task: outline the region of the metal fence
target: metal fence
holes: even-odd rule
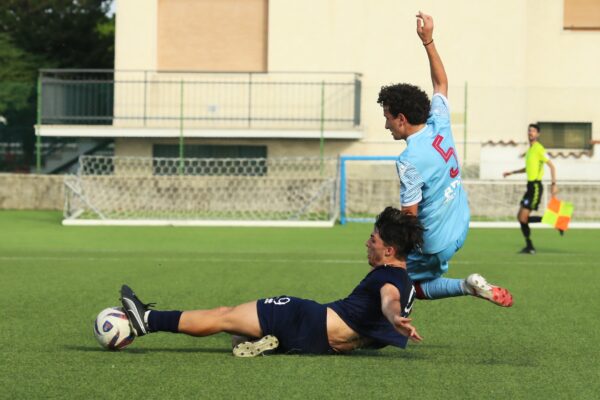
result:
[[[326,122],[328,129],[350,129],[360,125],[361,76],[357,73],[252,73],[216,73],[94,70],[46,70],[40,70],[41,110],[40,123],[67,125],[79,124],[98,125],[112,125],[122,127],[144,127],[173,128],[185,124],[186,128],[281,128],[314,129]]]

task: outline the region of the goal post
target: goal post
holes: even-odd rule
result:
[[[64,182],[65,192],[64,225],[218,226],[329,227],[333,226],[338,216],[337,200],[339,171],[337,158],[300,157],[269,158],[151,158],[103,156],[81,156],[77,175],[67,175]]]

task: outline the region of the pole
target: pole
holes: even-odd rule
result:
[[[248,128],[250,128],[252,123],[252,72],[249,73],[248,82],[248,105],[247,120]]]
[[[180,85],[180,123],[179,146],[179,175],[183,175],[184,171],[184,138],[183,134],[184,130],[183,122],[184,118],[184,82],[182,78]]]
[[[42,90],[41,79],[41,71],[38,75],[37,88],[37,99],[36,136],[36,173],[41,173],[41,152],[42,144],[40,132],[42,119],[41,115],[42,111],[42,98],[41,94]]]
[[[463,140],[463,168],[465,168],[467,157],[467,121],[468,99],[468,83],[469,82],[465,81],[464,92],[464,107]]]
[[[324,106],[325,98],[325,81],[322,81],[321,90],[321,103],[320,126],[320,173],[322,177],[324,170],[324,126],[325,110]]]
[[[147,72],[145,69],[144,74],[144,95],[143,114],[143,123],[144,127],[146,127],[147,119]]]

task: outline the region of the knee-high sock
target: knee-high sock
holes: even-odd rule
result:
[[[532,247],[532,243],[530,239],[530,228],[528,223],[520,223],[522,232],[524,237],[525,237],[526,243],[528,247]]]
[[[541,222],[542,218],[541,216],[531,216],[529,217],[528,218],[528,223],[537,223]]]
[[[437,299],[467,295],[467,293],[464,287],[464,279],[454,279],[441,277],[430,280],[416,282],[414,286],[417,286],[417,297],[421,299]]]
[[[178,329],[179,321],[181,317],[182,313],[181,311],[160,311],[152,310],[147,312],[145,319],[147,319],[147,324],[150,332],[157,332],[161,331],[166,332],[178,333]]]

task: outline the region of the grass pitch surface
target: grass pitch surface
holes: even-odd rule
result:
[[[243,398],[247,399],[378,398],[468,399],[491,398],[558,398],[597,399],[600,392],[600,267],[600,230],[571,230],[562,238],[553,230],[532,230],[538,254],[534,256],[516,254],[523,244],[519,230],[472,229],[465,246],[453,259],[448,277],[464,277],[475,271],[513,291],[515,305],[508,310],[471,297],[416,302],[412,316],[425,341],[404,350],[389,348],[340,356],[280,355],[238,360],[231,355],[229,335],[195,338],[171,334],[154,334],[138,339],[122,353],[100,350],[92,334],[94,317],[105,307],[118,305],[120,284],[129,283],[145,302],[156,301],[160,309],[192,309],[231,305],[259,298],[285,294],[326,302],[346,296],[368,271],[364,244],[372,226],[360,223],[331,229],[61,227],[58,212],[0,212],[0,341],[0,398]]]

